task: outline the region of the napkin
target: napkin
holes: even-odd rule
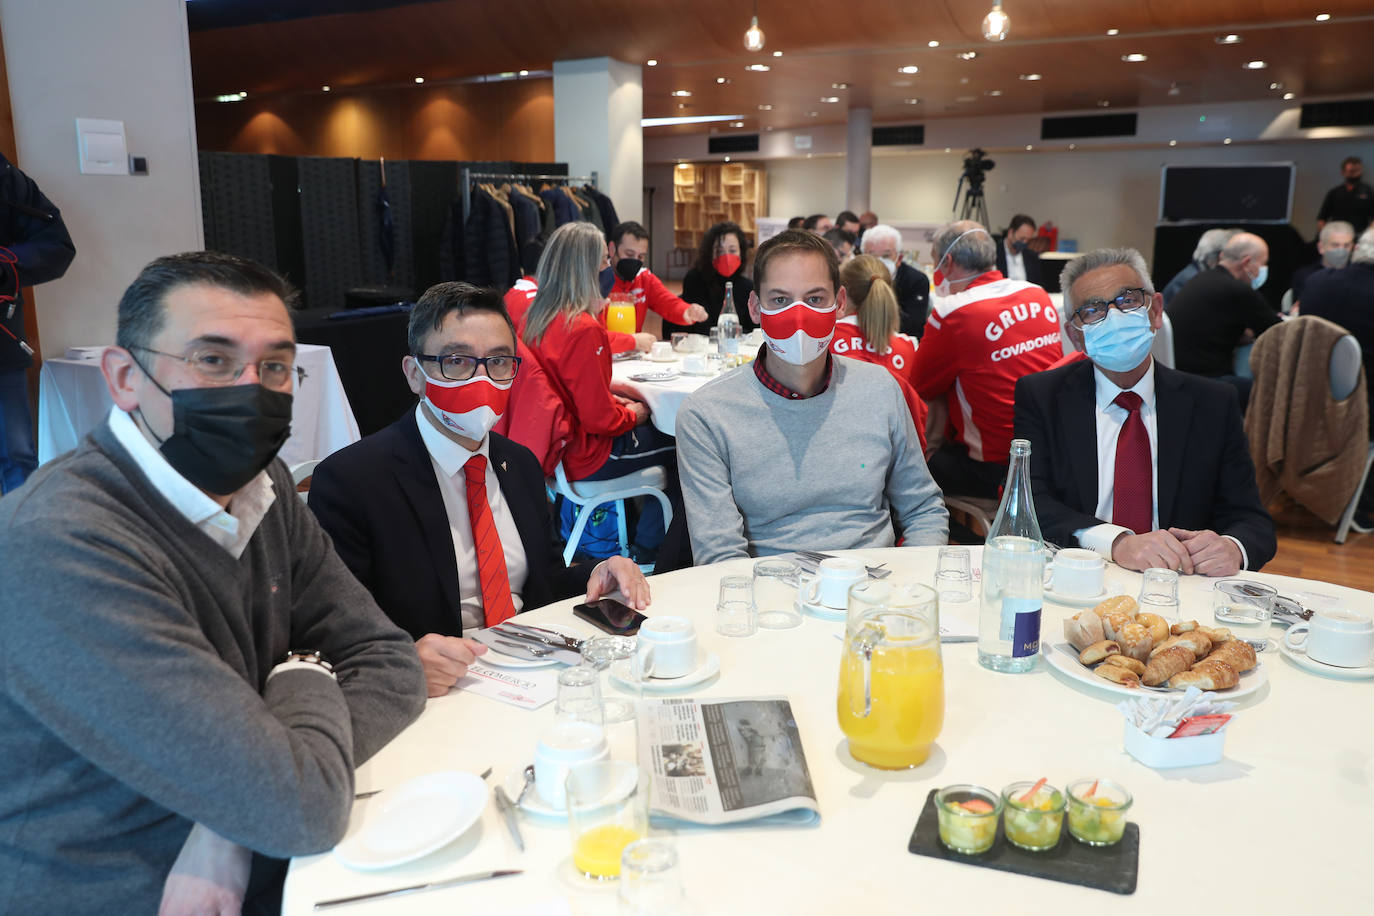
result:
[[[1188,688],[1180,697],[1144,698],[1120,702],[1117,706],[1127,720],[1131,722],[1142,732],[1152,737],[1163,738],[1171,735],[1181,720],[1187,717],[1225,713],[1237,707],[1235,702],[1217,701],[1215,692],[1205,692],[1194,686]]]

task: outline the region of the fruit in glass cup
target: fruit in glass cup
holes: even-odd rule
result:
[[[970,855],[983,853],[993,845],[996,837],[998,817],[1002,809],[1002,799],[990,790],[978,786],[959,784],[943,788],[936,793],[936,803],[939,838],[945,846],[957,852]]]
[[[1070,834],[1082,842],[1095,846],[1111,846],[1121,841],[1125,829],[1127,813],[1132,804],[1132,797],[1125,789],[1110,781],[1082,779],[1068,785],[1068,818]]]
[[[1002,795],[1004,806],[1003,827],[1008,841],[1021,848],[1033,851],[1052,849],[1059,844],[1063,824],[1065,801],[1063,793],[1042,779],[1034,783],[1027,781],[1014,783],[1004,789]]]

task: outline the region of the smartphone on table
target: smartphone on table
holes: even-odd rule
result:
[[[574,615],[590,623],[602,631],[612,635],[625,636],[635,635],[647,617],[615,599],[603,598],[596,602],[577,605],[573,609]]]

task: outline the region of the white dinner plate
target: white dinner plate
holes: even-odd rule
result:
[[[532,784],[518,807],[527,814],[551,819],[566,820],[568,815],[566,807],[556,808],[550,805],[539,795],[536,787]],[[634,788],[637,778],[635,771],[627,770],[625,776],[608,794],[603,804],[610,804],[627,797]],[[504,789],[512,800],[518,798],[524,783],[523,771],[515,770],[507,774],[503,782]]]
[[[1072,678],[1088,686],[1130,697],[1164,696],[1171,693],[1182,694],[1184,690],[1175,688],[1155,689],[1130,688],[1107,680],[1093,673],[1092,669],[1078,661],[1079,652],[1066,642],[1056,642],[1042,641],[1042,655],[1051,666]],[[1229,700],[1248,695],[1260,689],[1268,681],[1263,662],[1259,661],[1253,669],[1241,675],[1237,687],[1216,691],[1219,698]]]
[[[1083,597],[1059,594],[1047,586],[1044,590],[1044,599],[1054,603],[1070,607],[1089,608],[1096,605],[1110,596],[1106,588],[1096,595]]]
[[[478,662],[500,668],[519,669],[539,668],[548,667],[562,663],[557,658],[527,659],[500,652],[490,645],[487,652],[478,658]],[[578,639],[584,638],[583,634],[565,625],[554,623],[541,623],[539,627]],[[519,623],[518,619],[513,621]]]
[[[666,369],[647,371],[634,374],[629,378],[633,381],[644,383],[670,381],[678,377],[679,373],[677,369]]]
[[[697,686],[716,676],[720,670],[720,661],[717,653],[708,653],[694,671],[677,678],[649,678],[644,687],[646,693],[659,693],[670,692]],[[613,664],[610,669],[610,678],[619,688],[634,693],[638,687],[631,674],[629,660],[622,660]]]
[[[1277,642],[1281,653],[1299,667],[1323,676],[1339,679],[1374,679],[1374,664],[1351,668],[1332,665],[1312,659],[1307,654],[1305,648],[1301,646],[1296,649],[1289,646],[1283,638],[1278,638]]]
[[[334,848],[334,855],[346,866],[360,870],[384,869],[412,861],[433,852],[460,836],[478,820],[488,801],[488,786],[478,775],[457,771],[439,771],[417,777],[380,794],[370,802],[363,828]]]
[[[710,377],[719,374],[718,370],[708,368],[700,371],[687,370],[685,368],[680,370],[680,374],[684,376],[697,377]]]
[[[679,354],[674,353],[664,357],[656,357],[650,354],[645,357],[651,361],[662,363],[674,362],[682,358]]]

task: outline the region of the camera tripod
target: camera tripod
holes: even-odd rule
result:
[[[962,175],[959,180],[956,190],[954,210],[959,213],[959,220],[972,220],[977,222],[985,228],[989,226],[988,213],[981,179],[976,182],[970,181],[966,190],[963,186],[967,175]],[[963,196],[963,204],[961,210],[959,203],[961,192]]]

